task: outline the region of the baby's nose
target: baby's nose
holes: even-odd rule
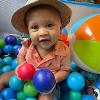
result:
[[[46,36],[50,33],[45,29],[41,29],[39,33],[39,36]]]

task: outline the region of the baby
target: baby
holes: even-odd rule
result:
[[[16,11],[12,17],[12,20],[11,20],[14,27],[19,31],[23,33],[26,33],[30,34],[30,38],[26,40],[22,43],[22,47],[19,52],[18,57],[18,61],[19,65],[20,65],[26,62],[31,64],[36,67],[37,70],[42,68],[46,68],[52,71],[53,72],[57,83],[61,82],[61,81],[65,80],[71,69],[70,66],[70,53],[69,48],[60,38],[61,29],[67,25],[69,23],[71,15],[71,9],[66,5],[57,0],[28,0],[25,6]],[[57,85],[53,91],[49,94],[40,94],[38,98],[38,100],[59,100],[60,96],[60,88],[58,84]],[[9,72],[8,75],[10,77],[14,74],[14,70],[13,72]],[[4,77],[6,75],[2,75],[2,76],[0,79]],[[5,84],[6,82],[7,84],[8,79],[7,77]]]

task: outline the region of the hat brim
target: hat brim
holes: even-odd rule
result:
[[[15,28],[17,30],[20,32],[24,33],[28,33],[28,30],[26,26],[24,20],[26,19],[24,18],[26,13],[30,8],[40,5],[49,5],[57,9],[60,14],[62,23],[62,28],[64,28],[69,22],[71,15],[72,12],[70,8],[66,5],[57,0],[40,0],[35,2],[34,2],[26,5],[15,12],[12,17],[11,22],[12,24]]]

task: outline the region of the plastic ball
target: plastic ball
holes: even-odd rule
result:
[[[2,55],[2,49],[0,49],[0,55]]]
[[[33,85],[31,81],[28,82],[24,84],[24,89],[23,90],[26,95],[30,97],[31,96],[36,96],[38,93],[36,89]]]
[[[19,65],[18,64],[17,58],[13,60],[11,64],[12,68],[15,69],[17,69],[15,68]]]
[[[11,45],[16,45],[17,44],[17,40],[16,37],[12,35],[8,35],[5,39],[6,44]]]
[[[71,72],[73,73],[69,74],[67,81],[67,83],[68,87],[74,91],[78,91],[84,88],[85,83],[85,79],[84,78],[80,73],[76,72]]]
[[[23,40],[22,39],[18,39],[17,42],[18,45],[21,45]]]
[[[6,44],[4,39],[2,38],[0,38],[0,49],[4,47]]]
[[[38,100],[35,98],[26,98],[26,100]]]
[[[12,67],[13,66],[7,65],[5,66],[1,69],[3,73],[5,73],[13,70]]]
[[[17,94],[17,99],[20,100],[26,100],[27,96],[26,95],[23,91],[18,91]]]
[[[70,91],[68,95],[68,97],[69,99],[67,100],[82,100],[82,96],[80,92]]]
[[[8,88],[4,89],[1,93],[1,97],[4,99],[2,100],[7,100],[16,99],[16,94],[11,88]]]
[[[3,74],[2,70],[0,68],[0,75]]]
[[[9,54],[14,53],[14,50],[12,45],[6,45],[3,49],[4,53]]]
[[[18,79],[19,78],[15,75],[13,76],[9,79],[9,84],[10,88],[16,91],[17,91],[23,88],[24,84],[24,82]]]
[[[99,30],[100,24],[100,14],[92,14],[94,15],[87,16],[81,19],[76,23],[74,25],[71,30],[70,34],[69,35],[70,44],[72,55],[72,57],[77,65],[82,68],[82,69],[87,71],[90,72],[98,74],[100,74],[100,51],[99,53],[100,49],[100,28]]]
[[[35,67],[31,64],[25,62],[25,63],[19,66],[18,65],[17,71],[18,72],[16,72],[18,77],[20,78],[18,79],[25,80],[32,80],[33,76],[35,72]]]
[[[21,48],[21,46],[20,46],[16,48],[15,51],[15,55],[17,56],[19,52],[19,51]]]
[[[61,34],[60,37],[63,42],[68,46],[69,46],[69,42],[67,36],[63,34]]]
[[[2,68],[5,64],[3,60],[3,59],[0,58],[0,68]]]
[[[96,84],[96,88],[99,89],[100,89],[100,81],[97,81]]]
[[[34,75],[33,80],[33,84],[39,92],[43,93],[47,93],[53,89],[56,83],[56,81],[54,75],[50,70],[46,69],[41,69],[37,71],[36,72]]]
[[[70,61],[72,62],[70,64],[72,69],[78,69],[78,67],[75,63],[74,61]]]
[[[68,34],[67,30],[64,28],[63,28],[61,32],[66,35]]]
[[[18,46],[19,48],[19,45],[15,45],[14,47],[13,45],[14,51]]]
[[[9,57],[4,57],[4,59],[3,60],[6,65],[11,65],[11,64],[13,60],[13,58],[8,56]]]
[[[82,100],[95,100],[93,96],[91,95],[83,95],[82,98]]]

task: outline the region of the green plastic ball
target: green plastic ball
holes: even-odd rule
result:
[[[19,91],[18,93],[17,91],[17,99],[20,100],[24,100],[28,97],[26,95],[23,91]]]
[[[6,44],[4,39],[2,38],[0,38],[0,48],[3,48]]]
[[[82,96],[80,92],[78,91],[79,92],[71,91],[70,91],[68,95],[69,99],[70,100],[82,100]]]
[[[24,89],[23,89],[25,94],[30,97],[32,96],[36,96],[38,93],[35,87],[33,86],[32,81],[28,81],[28,82],[24,84]]]

